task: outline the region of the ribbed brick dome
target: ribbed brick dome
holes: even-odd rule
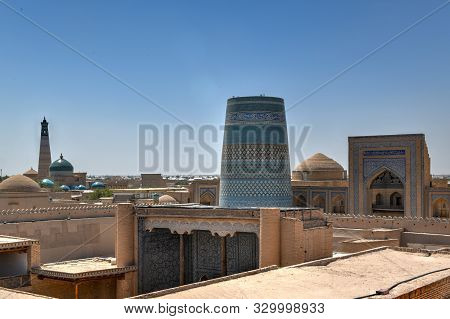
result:
[[[294,171],[344,171],[344,168],[337,162],[321,153],[317,153],[312,156],[306,160],[302,162],[295,167]]]
[[[171,196],[166,194],[166,195],[161,196],[159,199],[159,203],[162,204],[177,204],[178,202]]]
[[[36,172],[32,167],[30,169],[23,173],[23,175],[28,176],[37,176],[38,174],[37,170]]]
[[[40,192],[42,191],[38,183],[27,177],[22,175],[16,175],[8,178],[2,182],[0,184],[0,192]]]

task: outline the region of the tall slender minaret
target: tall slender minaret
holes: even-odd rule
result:
[[[51,158],[49,138],[48,123],[44,117],[43,121],[41,123],[41,131],[40,150],[39,154],[38,175],[38,179],[43,179],[49,177],[49,167],[51,163]]]

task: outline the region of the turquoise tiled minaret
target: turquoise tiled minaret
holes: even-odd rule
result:
[[[227,107],[222,155],[219,205],[223,207],[292,207],[292,199],[288,141],[284,99],[273,97],[255,96],[228,99]]]

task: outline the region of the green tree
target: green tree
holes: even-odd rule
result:
[[[112,197],[113,195],[112,191],[111,190],[106,188],[107,189],[96,189],[93,193],[89,194],[88,198],[91,200],[97,200],[102,197]]]

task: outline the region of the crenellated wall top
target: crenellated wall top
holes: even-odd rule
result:
[[[331,218],[346,218],[363,219],[367,219],[390,220],[394,220],[403,221],[401,220],[410,221],[431,222],[435,222],[450,223],[450,219],[446,218],[436,218],[432,217],[428,218],[416,217],[407,216],[403,217],[395,216],[385,216],[369,215],[347,214],[324,214],[326,217]]]
[[[9,209],[0,211],[0,223],[9,223],[28,222],[54,220],[87,218],[106,217],[113,217],[117,208],[117,205],[79,205],[75,206],[63,206],[29,209]]]
[[[390,229],[397,228],[403,228],[405,232],[410,232],[425,233],[450,235],[450,219],[434,218],[410,217],[387,217],[381,216],[361,215],[339,214],[326,214],[328,220],[332,223],[335,228],[371,229],[376,228],[386,228]]]

